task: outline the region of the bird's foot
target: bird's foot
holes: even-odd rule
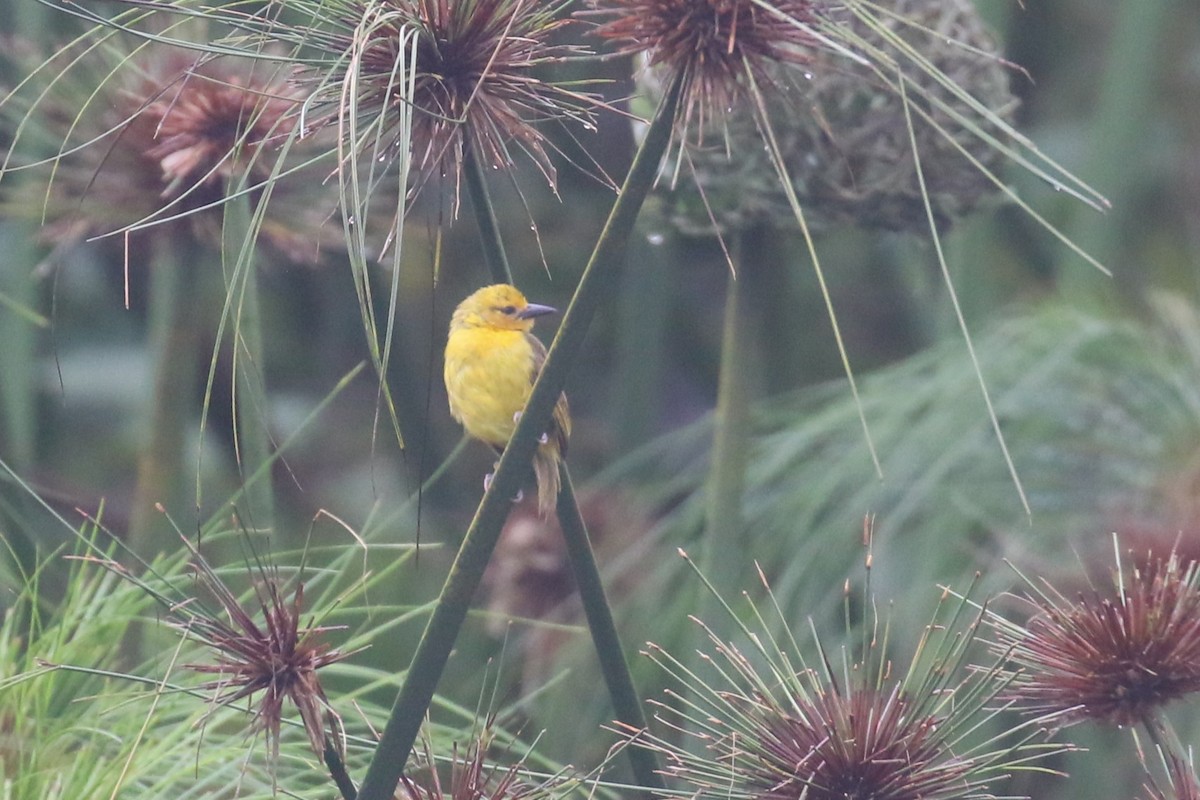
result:
[[[549,433],[543,432],[538,439],[538,443],[542,445],[548,444],[549,440]],[[516,411],[513,416],[513,420],[514,424],[518,424],[523,414],[523,411]]]
[[[493,480],[495,471],[487,473],[484,477],[484,490],[485,494],[489,491]],[[521,502],[524,496],[523,490],[518,489],[516,496],[512,500],[513,504]],[[498,461],[493,468],[494,471],[499,466]]]

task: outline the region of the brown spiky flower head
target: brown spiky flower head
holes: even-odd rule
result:
[[[246,698],[258,697],[253,729],[265,732],[274,761],[278,759],[280,730],[285,702],[289,699],[298,712],[314,753],[322,755],[328,741],[340,742],[341,720],[331,707],[318,679],[318,670],[348,657],[322,640],[322,634],[330,628],[302,624],[304,584],[296,584],[289,598],[276,573],[264,567],[258,573],[253,597],[257,610],[241,601],[193,547],[193,568],[200,584],[219,604],[222,615],[198,613],[187,604],[175,606],[178,627],[190,638],[208,647],[215,659],[185,665],[198,673],[215,676],[202,687],[212,692],[213,707],[225,707]]]
[[[37,69],[26,90],[32,92],[46,80],[51,86],[12,124],[22,133],[14,147],[30,151],[48,142],[59,150],[54,156],[17,154],[9,163],[10,170],[24,159],[30,167],[46,167],[47,181],[8,182],[4,206],[28,215],[38,214],[46,224],[45,234],[54,241],[68,241],[141,229],[177,243],[181,234],[203,242],[219,243],[223,201],[232,194],[247,191],[255,201],[269,182],[272,190],[261,230],[263,238],[292,260],[314,261],[319,251],[320,216],[329,214],[312,190],[321,183],[310,174],[302,178],[279,166],[283,153],[301,154],[306,146],[297,143],[300,97],[285,71],[268,60],[206,55],[158,43],[131,43],[122,55],[118,45],[76,52],[78,46],[65,48]]]
[[[1016,706],[1059,727],[1087,720],[1122,726],[1150,723],[1166,704],[1200,691],[1200,573],[1197,562],[1185,562],[1174,555],[1139,566],[1124,567],[1118,557],[1114,584],[1109,590],[1091,589],[1070,600],[1045,582],[1030,584],[1024,600],[1032,607],[1032,616],[1021,626],[994,615],[990,617],[994,649],[1005,656],[1016,671],[1014,682],[1007,693]]]
[[[672,730],[686,735],[659,738],[649,731],[630,732],[631,743],[660,752],[668,775],[673,775],[694,797],[784,800],[931,800],[987,796],[999,778],[1039,752],[1027,736],[1014,729],[993,738],[973,739],[973,732],[991,714],[997,691],[991,683],[997,672],[975,673],[966,661],[979,619],[965,598],[953,599],[947,594],[929,626],[914,642],[912,666],[898,675],[884,650],[890,632],[864,620],[867,628],[883,634],[877,639],[864,637],[860,659],[843,650],[843,664],[835,666],[819,640],[806,656],[792,635],[773,627],[784,622],[762,615],[755,605],[745,615],[761,625],[745,627],[742,646],[722,639],[704,626],[713,650],[699,663],[686,664],[653,646],[649,655],[680,683],[683,690],[670,689],[656,716]],[[772,597],[767,608],[780,609]]]
[[[774,800],[830,800],[861,797],[884,799],[958,797],[967,790],[973,762],[953,757],[937,730],[943,721],[938,714],[926,714],[895,685],[885,691],[862,687],[847,692],[829,691],[799,700],[790,710],[775,709],[758,718],[764,735],[755,745],[759,763],[748,770],[748,785],[756,789],[759,797]]]
[[[552,80],[546,69],[577,54],[579,48],[560,42],[562,28],[571,21],[561,15],[567,0],[341,0],[328,2],[301,1],[305,28],[281,33],[308,47],[315,45],[323,61],[305,71],[313,88],[313,119],[340,128],[344,149],[343,163],[355,156],[374,166],[401,158],[413,193],[434,177],[446,177],[456,189],[466,156],[471,152],[488,168],[507,169],[514,164],[513,148],[528,155],[553,187],[556,173],[542,123],[572,120],[591,126],[591,102],[586,96]],[[276,27],[265,35],[282,35]]]
[[[613,42],[617,53],[644,56],[649,66],[664,68],[670,79],[682,82],[683,101],[682,126],[686,131],[694,121],[701,131],[709,121],[720,117],[755,84],[768,85],[776,64],[806,64],[812,57],[812,51],[821,41],[813,28],[831,3],[827,0],[615,0],[592,0],[593,11],[585,12],[601,21],[596,34]]]
[[[480,730],[473,733],[465,748],[454,741],[448,759],[435,758],[435,747],[428,737],[423,738],[421,747],[423,762],[402,776],[396,796],[397,800],[551,800],[572,795],[584,783],[567,769],[551,774],[531,775],[522,757],[506,764],[491,755],[495,738],[494,717],[489,715]],[[502,758],[510,748],[500,748],[503,752],[494,754]]]
[[[298,582],[290,592],[275,570],[259,555],[246,565],[252,587],[245,598],[237,594],[190,540],[180,537],[191,557],[190,563],[199,591],[193,594],[176,587],[161,588],[157,583],[144,580],[113,559],[98,560],[104,567],[140,588],[164,607],[171,625],[186,639],[203,646],[211,658],[184,665],[192,671],[212,677],[200,686],[209,692],[213,711],[247,699],[258,699],[251,730],[266,733],[272,764],[278,761],[281,724],[288,699],[297,710],[313,751],[321,756],[329,746],[341,749],[341,720],[329,703],[318,678],[318,671],[353,654],[334,649],[321,638],[330,628],[303,621],[304,586]]]

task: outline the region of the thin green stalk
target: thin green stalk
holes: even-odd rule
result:
[[[557,512],[580,597],[599,662],[613,705],[616,718],[630,731],[646,730],[647,726],[643,705],[634,685],[627,659],[619,637],[585,524],[579,509],[567,465],[564,461],[559,465],[562,489],[558,495]],[[631,747],[626,749],[636,780],[643,788],[665,790],[656,754],[647,748]]]
[[[699,561],[700,567],[721,597],[731,597],[737,590],[743,561],[739,541],[742,525],[742,504],[748,455],[750,419],[749,388],[753,333],[751,308],[745,279],[731,271],[728,278],[719,372],[717,405],[714,415],[714,435],[708,481],[705,535]],[[736,242],[734,258],[739,260],[742,249],[740,235]]]
[[[714,432],[706,491],[705,524],[697,566],[706,578],[706,585],[695,587],[693,605],[699,618],[711,622],[722,614],[722,598],[733,597],[739,589],[743,566],[747,560],[741,542],[745,477],[748,460],[750,419],[749,386],[753,334],[751,301],[746,270],[740,265],[746,232],[740,232],[733,240],[732,262],[728,277],[721,346],[717,404],[713,417]],[[688,745],[699,756],[703,755],[706,744],[700,737],[686,737]],[[703,670],[702,655],[692,654],[692,668]]]
[[[584,520],[581,515],[567,466],[564,461],[560,466],[561,486],[557,500],[558,517],[580,594],[582,604],[617,719],[632,730],[645,730],[646,722],[643,707],[635,687],[604,589]],[[479,221],[482,244],[493,280],[511,283],[512,277],[484,175],[477,158],[469,157],[468,188]],[[649,750],[629,747],[628,751],[636,780],[646,787],[663,788],[656,757]]]
[[[332,779],[337,787],[344,800],[356,800],[357,790],[346,770],[345,764],[340,751],[331,737],[327,733],[324,743],[323,759]]]
[[[484,257],[493,281],[497,283],[513,284],[513,277],[502,242],[499,226],[487,187],[485,174],[473,148],[468,147],[465,159],[464,170],[468,193],[471,199],[479,229]]]
[[[253,222],[249,195],[233,195],[226,201],[223,230],[224,262],[230,291],[234,293],[234,377],[233,406],[237,449],[243,484],[242,516],[245,523],[260,530],[273,528],[275,520],[275,505],[271,473],[272,453],[264,375],[263,327],[253,246],[250,236]]]
[[[178,243],[159,238],[149,279],[148,340],[152,358],[152,391],[147,415],[148,427],[138,461],[136,483],[128,537],[130,547],[149,562],[158,552],[174,545],[176,541],[173,529],[155,508],[158,503],[174,514],[179,514],[185,501],[187,485],[185,455],[188,424],[192,417],[192,399],[194,395],[196,358],[199,336],[199,276],[204,266],[182,259]]]
[[[522,416],[478,508],[419,643],[360,790],[360,800],[391,800],[460,628],[491,555],[521,479],[533,457],[540,436],[549,423],[554,406],[596,310],[615,296],[626,244],[642,204],[654,182],[662,156],[666,152],[679,103],[681,84],[677,79],[667,93],[643,141],[568,308]]]

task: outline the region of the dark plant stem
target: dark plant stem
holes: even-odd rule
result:
[[[634,685],[628,662],[620,640],[591,544],[576,498],[567,465],[564,461],[560,466],[561,490],[558,496],[557,512],[581,601],[617,720],[631,731],[641,731],[647,728],[643,705]],[[652,750],[641,747],[631,747],[626,750],[637,782],[648,789],[665,790],[657,758]]]
[[[564,317],[523,414],[477,510],[420,641],[358,795],[363,800],[391,800],[461,626],[490,557],[522,477],[532,459],[541,433],[546,430],[556,401],[597,309],[615,296],[626,244],[641,206],[653,183],[662,157],[667,148],[679,103],[681,83],[677,79],[668,91],[640,147]]]
[[[324,743],[323,759],[332,779],[337,787],[344,800],[357,800],[357,790],[345,767],[341,754],[331,737],[326,735]]]
[[[471,199],[480,235],[484,256],[493,282],[513,284],[513,277],[502,242],[499,226],[487,187],[485,174],[479,160],[472,148],[468,148],[465,158],[465,172],[468,194]]]
[[[567,466],[564,461],[560,466],[561,488],[558,497],[557,513],[580,594],[582,604],[617,719],[631,730],[643,730],[646,726],[645,714],[634,684],[604,588],[585,523],[582,517]],[[468,190],[479,221],[482,243],[493,281],[511,283],[512,277],[484,174],[478,167],[479,159],[469,156]],[[645,787],[664,788],[658,770],[657,760],[650,750],[629,747],[628,751],[636,780]]]

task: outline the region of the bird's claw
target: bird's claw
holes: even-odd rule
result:
[[[538,439],[538,443],[542,445],[548,444],[549,440],[549,433],[543,432]],[[514,424],[518,424],[524,412],[519,410],[513,414],[513,420]]]
[[[490,472],[484,475],[484,490],[485,494],[489,491],[494,478],[494,472]],[[511,500],[514,504],[522,501],[524,496],[523,490],[518,489],[516,496]],[[494,467],[494,469],[498,466],[498,462]]]

